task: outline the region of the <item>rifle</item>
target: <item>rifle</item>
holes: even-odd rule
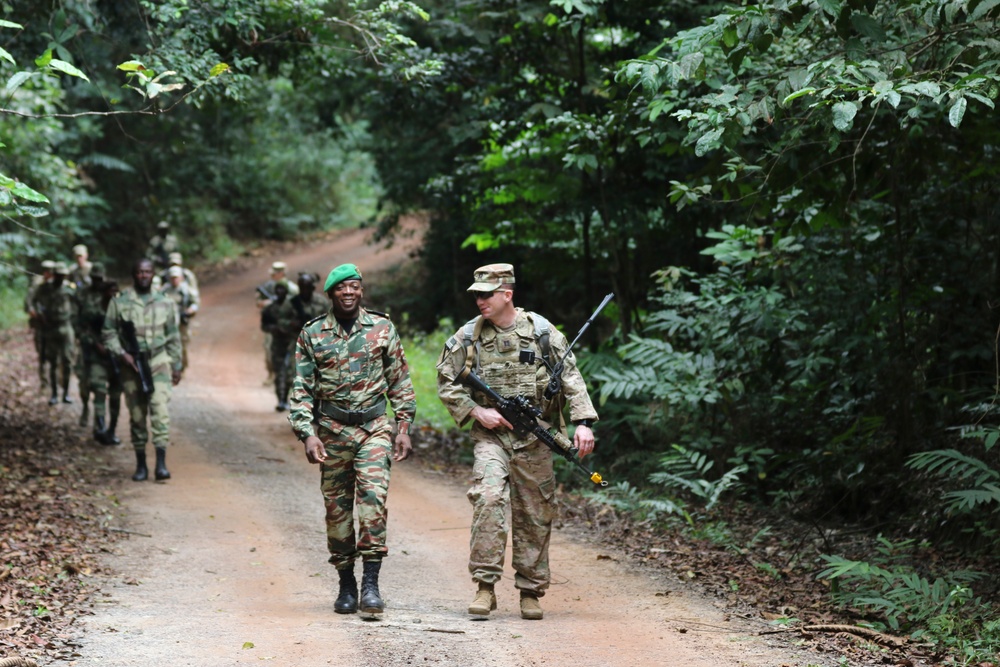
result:
[[[590,317],[584,324],[568,347],[561,359],[552,367],[549,381],[544,392],[544,396],[546,400],[550,400],[562,391],[561,378],[564,368],[564,364],[574,346],[596,317],[614,296],[614,293],[609,293],[604,298],[601,303]]]
[[[256,291],[265,299],[271,301],[275,301],[277,297],[273,294],[269,292],[266,288],[261,285],[256,287]]]
[[[541,410],[534,406],[523,396],[505,398],[499,395],[467,367],[456,379],[485,394],[509,423],[514,426],[514,431],[520,438],[529,434],[533,435],[556,453],[562,456],[582,470],[592,482],[603,487],[609,485],[599,473],[591,471],[577,458],[577,450],[565,435],[559,432],[553,433],[539,420]]]
[[[154,392],[154,387],[150,365],[149,353],[141,351],[138,342],[134,323],[125,319],[121,324],[121,328],[125,352],[129,353],[135,360],[139,378],[140,390],[148,400]]]

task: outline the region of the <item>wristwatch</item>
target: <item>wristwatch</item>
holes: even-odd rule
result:
[[[588,428],[592,428],[593,424],[593,420],[589,419],[583,419],[579,420],[575,420],[573,423],[577,426],[584,426]]]

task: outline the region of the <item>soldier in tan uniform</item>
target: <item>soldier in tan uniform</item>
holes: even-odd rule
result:
[[[555,484],[551,451],[533,436],[517,437],[508,421],[480,394],[455,381],[466,366],[503,397],[523,395],[558,424],[563,398],[576,427],[573,440],[581,458],[594,450],[594,436],[590,426],[598,418],[572,353],[565,359],[562,394],[547,402],[543,396],[550,374],[544,358],[562,359],[568,348],[567,339],[541,316],[513,306],[515,274],[511,264],[493,264],[477,269],[470,290],[482,315],[468,323],[447,341],[438,364],[438,395],[459,426],[474,420],[471,431],[475,445],[472,485],[467,494],[473,508],[469,570],[479,590],[468,612],[484,617],[497,607],[494,587],[502,575],[508,532],[512,537],[512,563],[515,570],[515,587],[520,590],[521,618],[536,620],[544,616],[539,601],[550,584],[548,553],[554,509]]]
[[[80,244],[73,247],[74,260],[75,265],[70,272],[69,279],[76,285],[77,289],[82,289],[91,285],[91,273],[93,265],[89,260],[89,252],[87,246]]]
[[[46,356],[45,351],[42,319],[35,300],[39,288],[53,279],[54,260],[43,260],[41,264],[42,273],[38,275],[33,275],[24,301],[24,312],[28,315],[30,327],[32,331],[34,344],[38,358],[38,372],[42,389],[48,386],[48,378],[45,371]]]

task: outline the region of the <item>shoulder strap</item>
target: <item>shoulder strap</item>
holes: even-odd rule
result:
[[[473,366],[478,366],[478,354],[476,354],[478,346],[478,340],[481,334],[485,319],[480,315],[467,322],[463,327],[463,343],[465,350],[465,363],[466,375],[473,370]]]
[[[534,336],[539,345],[544,359],[551,369],[551,352],[550,337],[551,323],[543,316],[534,312],[528,312],[534,324]]]

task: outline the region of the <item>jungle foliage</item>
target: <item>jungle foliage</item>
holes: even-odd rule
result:
[[[659,513],[693,516],[734,496],[825,525],[867,522],[981,555],[994,565],[1000,533],[995,291],[1000,279],[996,102],[1000,88],[1000,0],[779,0],[752,2],[612,0],[356,1],[142,0],[129,6],[81,0],[5,1],[0,29],[0,140],[1,273],[5,276],[75,242],[97,242],[110,259],[144,243],[159,218],[175,222],[186,255],[212,257],[233,243],[377,220],[388,234],[400,213],[418,212],[429,217],[420,275],[396,289],[413,329],[431,332],[445,316],[459,322],[475,313],[464,291],[473,267],[502,259],[518,266],[518,302],[575,331],[607,291],[617,295],[581,348],[581,362],[602,404],[596,467]],[[882,599],[869,609],[893,627],[943,626],[953,609],[996,594],[992,580],[910,570],[873,561],[867,569],[833,554],[816,572],[844,582],[841,600]],[[935,604],[910,614],[884,590],[924,591]]]

